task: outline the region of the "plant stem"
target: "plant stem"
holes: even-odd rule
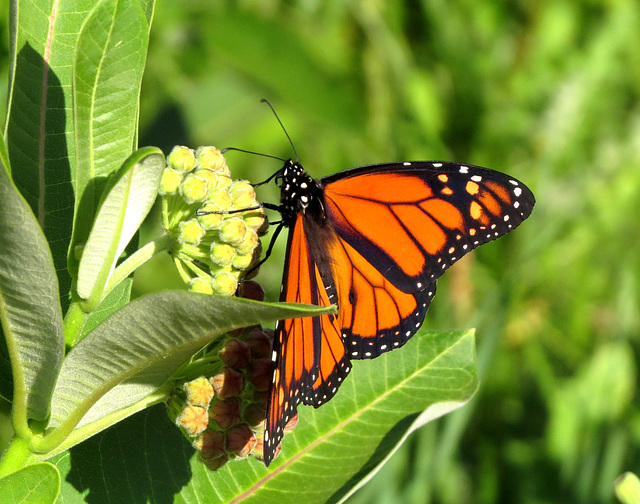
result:
[[[3,454],[0,460],[0,478],[2,478],[17,471],[26,466],[28,461],[33,456],[29,448],[29,442],[19,437],[14,437]]]
[[[167,234],[163,234],[138,250],[117,267],[111,275],[98,304],[103,301],[108,294],[137,268],[143,264],[156,254],[169,249],[173,242],[172,237]],[[65,317],[64,323],[65,343],[68,350],[74,346],[80,341],[84,326],[91,312],[83,310],[83,304],[84,300],[78,299],[74,299],[70,305]]]
[[[81,308],[81,300],[75,298],[70,305],[64,317],[64,326],[65,344],[68,351],[79,342],[85,323],[89,316],[90,315]]]
[[[138,250],[128,258],[115,269],[108,282],[102,297],[103,299],[121,282],[140,266],[157,254],[164,251],[169,250],[173,242],[173,238],[168,234],[165,233],[147,244]]]

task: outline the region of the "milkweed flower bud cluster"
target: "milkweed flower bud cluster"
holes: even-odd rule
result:
[[[167,165],[163,173],[160,190],[163,207],[163,227],[175,239],[171,253],[183,279],[194,292],[234,295],[239,279],[259,258],[261,251],[260,236],[266,232],[267,222],[263,209],[259,207],[253,186],[245,180],[233,180],[223,154],[215,146],[200,147],[195,151],[185,146],[175,146],[167,158]]]
[[[198,452],[200,459],[209,469],[216,470],[230,460],[252,456],[263,460],[263,437],[265,413],[272,370],[270,355],[273,336],[273,331],[257,325],[234,331],[219,340],[199,356],[195,356],[179,373],[184,378],[178,382],[167,403],[170,416]],[[239,294],[258,300],[264,300],[264,293],[257,282],[244,281]],[[297,422],[297,415],[284,431],[290,431]]]

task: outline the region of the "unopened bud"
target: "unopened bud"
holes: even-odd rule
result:
[[[176,419],[176,424],[184,429],[189,436],[196,436],[205,430],[208,426],[209,416],[206,408],[199,406],[192,406],[188,405],[181,412]]]
[[[271,341],[264,331],[259,329],[257,330],[253,330],[246,336],[245,341],[246,344],[249,348],[253,359],[268,358],[271,354]]]
[[[191,219],[189,220],[180,222],[178,228],[178,241],[182,244],[186,243],[193,245],[198,245],[206,232],[199,223],[197,219]]]
[[[251,356],[250,350],[246,343],[237,339],[228,339],[225,343],[219,353],[221,359],[224,364],[229,367],[237,370],[246,368],[248,366]]]
[[[175,146],[167,158],[167,162],[170,167],[177,171],[184,172],[190,171],[195,166],[196,160],[194,151],[184,146]]]
[[[179,189],[180,193],[185,201],[189,204],[205,201],[208,192],[206,181],[192,174],[188,174],[182,182]]]
[[[160,187],[160,194],[165,195],[171,194],[175,194],[178,190],[179,186],[183,179],[182,173],[170,168],[165,168],[162,175]]]
[[[212,146],[200,146],[196,152],[196,158],[199,167],[204,167],[216,172],[222,173],[226,175],[230,175],[228,167],[226,165],[226,161],[220,150]]]
[[[221,399],[224,399],[241,395],[243,388],[243,375],[239,372],[229,368],[224,368],[217,374],[211,378],[211,383],[215,391],[216,396]]]
[[[241,422],[242,421],[241,410],[241,401],[236,398],[228,398],[230,399],[216,401],[209,409],[209,416],[212,421],[215,421],[219,428],[225,430]]]
[[[220,432],[208,429],[201,434],[193,444],[193,446],[200,454],[203,460],[212,459],[219,457],[225,453],[226,440],[224,435]]]
[[[207,409],[215,393],[209,380],[206,377],[202,376],[182,385],[185,391],[187,396],[186,400],[188,404],[205,407]]]
[[[258,282],[254,281],[244,281],[239,285],[237,294],[238,296],[246,299],[250,299],[258,301],[265,301],[265,293],[263,288]]]
[[[238,281],[236,276],[228,272],[224,271],[219,271],[221,272],[216,273],[212,280],[212,287],[215,294],[229,296],[233,296],[237,288]]]
[[[213,294],[213,290],[210,277],[198,277],[194,278],[190,281],[189,288],[190,291],[205,294]]]
[[[271,381],[272,371],[272,364],[271,359],[265,358],[251,360],[247,372],[247,377],[251,384],[258,390],[268,390]]]
[[[218,265],[224,267],[231,265],[233,260],[236,255],[236,250],[230,245],[226,243],[214,242],[211,246],[211,250],[210,257],[213,263]]]
[[[259,240],[257,233],[252,228],[247,228],[242,242],[235,246],[239,254],[252,254],[254,249],[258,246]]]
[[[249,455],[255,446],[257,441],[253,431],[245,424],[240,424],[227,432],[227,450],[228,450],[241,457],[245,457]]]

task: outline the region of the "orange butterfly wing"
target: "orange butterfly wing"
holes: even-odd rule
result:
[[[434,281],[453,263],[471,250],[512,230],[530,214],[534,204],[534,197],[525,185],[504,174],[476,166],[441,162],[418,162],[368,166],[345,171],[323,179],[326,211],[339,237],[347,242],[398,288],[406,292],[415,292],[423,290]]]
[[[435,292],[435,281],[452,264],[473,249],[510,231],[528,217],[535,202],[532,193],[523,184],[504,174],[476,166],[442,162],[422,162],[366,166],[345,171],[323,179],[326,214],[331,221],[338,239],[331,252],[334,258],[344,253],[348,259],[334,262],[334,278],[338,279],[338,295],[339,317],[344,343],[350,358],[371,358],[403,345],[419,329]],[[372,297],[370,291],[378,292],[378,296]],[[363,272],[367,282],[361,280]]]
[[[274,368],[273,379],[268,400],[265,433],[265,465],[269,464],[283,435],[283,428],[295,413],[299,403],[311,404],[317,407],[333,397],[339,385],[349,372],[352,365],[346,355],[335,314],[278,321],[276,327],[272,357]],[[290,232],[281,301],[327,306],[332,304],[310,249],[303,214],[298,214],[293,228]],[[307,221],[307,227],[314,225]]]

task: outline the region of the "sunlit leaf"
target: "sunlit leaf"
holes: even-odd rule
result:
[[[83,251],[79,266],[77,287],[78,295],[87,300],[86,308],[90,309],[96,306],[103,296],[103,291],[116,262],[150,210],[156,198],[159,182],[164,166],[164,155],[156,148],[143,148],[134,153],[123,165],[111,184],[107,187],[107,192],[99,208],[93,227]]]
[[[14,389],[13,395],[14,407],[14,421],[19,429],[25,429],[21,434],[26,434],[27,418],[45,419],[49,410],[49,401],[63,354],[63,335],[61,310],[59,300],[57,279],[47,241],[30,208],[14,186],[4,166],[0,166],[0,255],[0,314],[7,347],[12,366]]]
[[[286,318],[317,313],[317,307],[311,309],[302,305],[273,305],[234,298],[211,296],[179,291],[167,291],[145,296],[130,303],[107,319],[77,345],[64,360],[53,396],[50,427],[56,427],[66,420],[76,423],[93,407],[89,419],[93,421],[141,399],[156,389],[187,359],[219,335],[235,328]],[[119,393],[111,392],[110,401],[96,402],[108,392],[120,384]]]
[[[86,492],[124,504],[144,501],[157,492],[170,497],[177,503],[205,502],[209,503],[244,502],[337,502],[371,473],[403,442],[411,431],[424,423],[464,404],[477,388],[473,332],[440,333],[420,333],[401,349],[372,360],[356,362],[352,372],[333,399],[318,409],[299,407],[300,420],[295,430],[284,438],[282,454],[268,469],[256,459],[232,461],[217,472],[208,471],[197,458],[188,443],[168,419],[162,406],[151,408],[53,459],[66,476],[62,493]],[[129,467],[143,467],[142,472],[132,473]],[[152,481],[158,484],[134,484],[134,481]]]
[[[86,242],[106,178],[118,170],[136,147],[139,92],[145,62],[149,27],[139,2],[132,0],[100,0],[88,17],[80,32],[74,61],[73,84],[73,106],[75,127],[76,169],[72,171],[72,181],[76,195],[76,216],[71,249]],[[69,266],[72,276],[76,275],[77,263],[74,254],[69,255]],[[81,297],[88,297],[86,283],[83,279]]]
[[[60,488],[60,474],[57,468],[48,462],[44,462],[28,466],[0,480],[0,494],[3,504],[52,504],[56,501]]]

